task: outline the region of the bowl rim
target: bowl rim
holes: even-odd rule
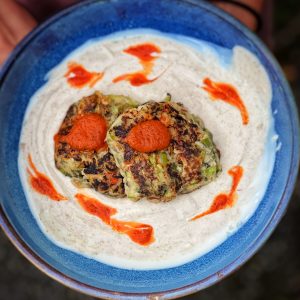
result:
[[[296,182],[299,165],[299,120],[295,100],[288,83],[279,65],[272,54],[258,37],[248,29],[239,21],[222,10],[205,1],[189,0],[175,0],[178,2],[185,2],[188,4],[201,7],[229,23],[242,33],[245,37],[251,40],[269,60],[282,81],[285,93],[293,109],[292,110],[293,141],[289,176],[282,196],[273,215],[261,233],[249,246],[244,253],[221,270],[201,280],[182,287],[161,292],[143,293],[138,293],[116,292],[96,287],[83,283],[68,276],[57,270],[30,249],[28,245],[24,242],[10,223],[3,210],[0,203],[0,226],[8,238],[21,254],[31,262],[36,267],[46,275],[64,285],[77,291],[93,297],[109,299],[160,299],[161,296],[165,299],[173,299],[197,292],[210,286],[218,282],[240,268],[244,264],[259,250],[270,236],[285,213]],[[0,70],[0,86],[9,72],[15,61],[22,52],[30,43],[35,37],[53,23],[76,10],[84,6],[99,2],[111,2],[114,0],[86,0],[73,5],[57,13],[39,25],[24,38],[14,49]]]

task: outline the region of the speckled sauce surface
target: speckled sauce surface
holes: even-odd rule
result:
[[[108,39],[88,43],[68,57],[49,74],[49,80],[33,97],[27,110],[23,127],[20,145],[19,167],[29,204],[42,230],[54,243],[105,263],[123,268],[144,269],[156,269],[183,264],[210,251],[238,229],[253,213],[263,195],[272,171],[275,154],[276,137],[273,127],[270,109],[271,93],[269,80],[265,71],[255,57],[249,51],[237,46],[231,51],[201,42],[176,36],[169,37],[147,32],[114,35]],[[181,102],[193,113],[202,118],[206,126],[214,134],[214,141],[221,153],[221,162],[223,171],[216,181],[192,193],[179,196],[172,202],[159,204],[143,200],[136,202],[126,199],[115,199],[107,197],[91,190],[79,190],[55,168],[53,138],[70,105],[84,96],[91,94],[97,89],[106,94],[122,94],[133,98],[141,103],[150,100],[160,101],[170,92],[173,101]],[[117,219],[147,223],[153,226],[155,234],[155,242],[145,248],[135,244],[126,236],[113,231],[99,219],[84,212],[75,200],[74,195],[79,192],[84,193],[118,209]],[[134,87],[126,81],[112,83],[113,78],[122,74],[140,70],[141,66],[136,58],[122,53],[126,47],[144,42],[150,42],[160,47],[161,51],[156,60],[150,78],[160,77],[150,84]],[[229,83],[237,89],[249,113],[249,125],[243,125],[239,111],[233,107],[221,101],[212,101],[207,92],[203,90],[203,80],[206,76],[215,81]],[[194,221],[189,221],[193,216],[208,209],[217,194],[230,191],[232,178],[226,172],[235,165],[244,167],[244,174],[237,190],[238,198],[233,208],[227,209]],[[34,192],[28,184],[26,169],[28,153],[39,170],[51,178],[58,191],[67,197],[69,201],[55,202]],[[70,60],[79,63],[89,70],[97,72],[104,72],[104,77],[95,84],[93,88],[74,89],[68,85],[64,77]]]

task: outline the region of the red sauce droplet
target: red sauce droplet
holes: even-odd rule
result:
[[[152,71],[154,64],[153,62],[157,57],[152,54],[161,52],[160,48],[153,44],[147,43],[138,45],[131,46],[123,51],[123,52],[136,57],[140,60],[139,61],[143,68],[143,70],[138,72],[132,73],[128,73],[117,77],[112,81],[115,83],[125,80],[129,81],[131,85],[135,86],[139,86],[150,83],[156,80],[159,76],[153,79],[148,79],[147,77]]]
[[[241,115],[242,119],[243,125],[247,125],[249,122],[249,117],[247,109],[235,88],[232,85],[224,83],[219,83],[211,81],[209,78],[205,78],[202,82],[206,85],[202,88],[207,91],[213,99],[218,99],[224,101],[240,110]]]
[[[67,135],[55,135],[54,140],[56,141],[65,142],[69,144],[71,148],[77,150],[81,151],[86,150],[95,151],[100,149],[105,146],[105,140],[107,129],[106,121],[101,115],[94,113],[90,113],[88,114],[82,115],[75,119],[73,126],[70,131]]]
[[[113,82],[116,83],[120,81],[126,80],[129,81],[132,86],[139,86],[150,83],[156,80],[158,78],[151,79],[151,80],[147,78],[145,74],[136,72],[138,73],[135,73],[122,75],[114,79]]]
[[[153,228],[151,225],[134,222],[120,221],[121,220],[112,219],[111,221],[111,225],[114,230],[120,233],[123,233],[129,236],[129,237],[132,241],[141,245],[146,246],[150,244],[154,241],[153,234]]]
[[[110,226],[117,232],[128,235],[131,240],[139,245],[146,246],[154,242],[154,231],[151,225],[134,222],[122,221],[111,217],[116,214],[117,210],[114,208],[104,204],[97,200],[81,194],[76,194],[75,196],[82,208],[87,212],[93,215],[98,217],[105,223]]]
[[[76,194],[75,196],[78,201],[78,202],[83,209],[90,214],[91,214],[98,217],[99,218],[105,223],[109,225],[110,225],[111,220],[111,216],[112,216],[117,213],[117,210],[114,208],[104,204],[97,200],[93,198],[88,197],[82,194]]]
[[[84,67],[79,64],[73,62],[68,64],[68,70],[65,76],[67,78],[67,82],[73,87],[78,88],[82,88],[87,85],[89,85],[89,87],[93,87],[95,83],[103,77],[104,73],[100,72],[91,72],[87,71]]]
[[[56,201],[67,200],[67,198],[66,198],[57,192],[54,186],[49,178],[44,174],[38,171],[34,164],[32,160],[31,155],[29,155],[28,158],[29,165],[32,170],[31,172],[28,168],[27,171],[29,175],[29,181],[32,188],[37,192],[43,195],[47,196],[51,199]]]
[[[168,129],[161,121],[157,120],[149,120],[137,124],[130,130],[127,136],[126,141],[130,147],[137,151],[145,153],[162,150],[168,147],[170,143],[171,137],[170,133]]]
[[[131,46],[124,50],[125,53],[132,55],[138,58],[142,61],[151,61],[155,59],[156,59],[156,57],[152,55],[155,53],[159,53],[161,52],[160,48],[153,44],[149,43],[144,43],[146,44],[138,44],[140,45]]]
[[[233,166],[228,172],[229,175],[232,176],[232,186],[230,191],[228,194],[222,193],[216,196],[210,208],[206,211],[197,215],[190,220],[195,220],[207,215],[211,214],[220,210],[228,208],[233,206],[236,198],[236,193],[237,187],[243,174],[243,168],[240,166]]]

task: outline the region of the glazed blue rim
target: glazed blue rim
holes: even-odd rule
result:
[[[31,250],[21,239],[8,220],[4,213],[2,208],[0,208],[0,224],[4,231],[12,242],[25,257],[31,261],[34,265],[54,279],[74,289],[96,297],[103,297],[113,299],[131,299],[135,298],[142,299],[148,299],[148,296],[162,296],[165,298],[175,298],[201,290],[215,283],[231,273],[248,260],[262,245],[270,235],[282,217],[286,209],[295,183],[299,162],[299,155],[297,151],[299,147],[299,125],[296,106],[292,94],[286,81],[277,63],[269,52],[261,42],[240,23],[220,10],[204,2],[199,2],[195,0],[185,0],[184,2],[197,6],[201,5],[201,7],[216,15],[232,25],[237,29],[247,38],[251,40],[256,47],[268,58],[283,84],[285,97],[290,99],[288,110],[292,117],[293,141],[291,157],[290,171],[283,195],[271,219],[262,232],[243,254],[230,264],[220,271],[202,280],[180,288],[158,293],[137,293],[115,292],[94,287],[80,282],[63,274],[52,267]],[[94,0],[90,0],[73,6],[61,12],[44,23],[27,36],[15,49],[8,60],[3,67],[0,77],[0,85],[12,66],[14,62],[31,41],[42,31],[57,20],[79,8],[100,1]]]

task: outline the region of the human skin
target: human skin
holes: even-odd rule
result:
[[[219,7],[225,11],[238,19],[244,24],[252,30],[254,30],[257,24],[256,25],[256,20],[251,13],[250,13],[244,9],[235,5],[228,3],[218,3],[215,0],[215,4]],[[249,6],[259,13],[262,11],[263,4],[264,0],[238,0],[238,2],[245,4]]]
[[[0,65],[3,63],[9,54],[14,48],[37,24],[33,17],[21,6],[12,0],[1,0],[0,5]]]
[[[18,4],[15,0],[0,0],[0,65],[2,65],[10,53],[19,42],[31,31],[37,26],[37,22],[22,5]],[[256,25],[256,21],[252,14],[241,8],[232,4],[227,3],[223,3],[216,1],[211,1],[221,8],[238,19],[253,31]],[[262,11],[263,0],[240,0],[238,1],[250,6],[258,12]],[[73,0],[52,0],[49,5],[58,7],[59,9],[76,2]],[[19,0],[25,7],[31,8],[31,6],[36,4],[36,1],[32,0]]]

